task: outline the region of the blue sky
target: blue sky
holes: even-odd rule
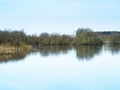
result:
[[[76,29],[80,27],[84,28],[88,27],[92,29],[94,30],[92,31],[120,31],[120,6],[120,0],[58,0],[60,1],[56,0],[0,0],[0,29],[5,29],[3,28],[19,30],[24,28],[24,31],[28,34],[35,34],[35,33],[39,34],[43,32],[53,33],[68,34],[73,34],[76,30]]]

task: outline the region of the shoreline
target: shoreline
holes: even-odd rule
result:
[[[96,44],[98,45],[94,44],[88,44],[82,45],[84,44],[78,45],[44,45],[34,46],[34,47],[30,45],[18,46],[20,47],[16,46],[18,47],[5,45],[0,45],[0,55],[9,55],[17,53],[23,53],[32,52],[30,51],[34,50],[35,47],[67,47],[71,46],[74,47],[87,46],[97,46],[110,45],[120,45],[120,43],[112,44],[107,44],[109,43],[105,44],[98,44],[100,45]]]

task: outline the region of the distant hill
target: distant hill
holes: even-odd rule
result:
[[[96,33],[104,35],[110,35],[114,33],[120,34],[120,32],[118,31],[101,31],[99,32],[94,32]]]

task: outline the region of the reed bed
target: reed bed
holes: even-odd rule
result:
[[[0,45],[0,55],[8,55],[18,53],[25,53],[31,51],[33,49],[31,45],[26,45],[17,47],[13,46],[10,46]]]

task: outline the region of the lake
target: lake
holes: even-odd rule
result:
[[[27,54],[23,55],[16,55],[18,54],[11,56],[12,55],[6,56],[0,56],[0,90],[120,90],[120,45],[104,45],[102,46],[89,46],[69,47],[64,47],[62,46],[58,47],[56,46],[52,47],[53,46],[46,47],[38,47],[33,51]]]

